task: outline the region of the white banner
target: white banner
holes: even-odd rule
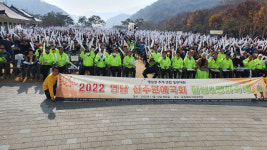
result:
[[[57,99],[83,100],[88,99],[249,99],[262,98],[267,97],[267,94],[265,84],[262,78],[242,78],[232,79],[234,78],[226,79],[150,79],[134,78],[106,77],[90,76],[70,75],[66,75],[60,74],[59,77],[56,95]]]

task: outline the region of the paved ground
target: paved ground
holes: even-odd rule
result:
[[[0,84],[0,150],[17,149],[36,149],[40,150],[45,149],[49,150],[56,149],[112,149],[116,150],[139,149],[183,149],[187,150],[191,149],[212,150],[267,150],[267,102],[261,102],[257,103],[245,102],[191,102],[179,101],[175,102],[171,101],[102,101],[80,102],[61,102],[53,103],[45,100],[40,83],[36,84],[28,83],[23,84]]]

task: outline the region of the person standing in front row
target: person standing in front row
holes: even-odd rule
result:
[[[132,72],[133,73],[132,77],[135,78],[136,75],[135,62],[136,64],[135,59],[132,55],[132,51],[128,51],[128,55],[126,57],[125,56],[123,60],[124,68],[124,72],[127,78],[128,76],[129,78],[129,72]]]
[[[194,57],[193,59],[193,55],[191,51],[189,51],[187,57],[184,58],[184,68],[185,66],[184,75],[185,73],[184,77],[191,78],[191,75],[194,80],[196,73],[195,68],[196,70],[196,63]]]
[[[54,62],[54,56],[51,52],[50,54],[50,47],[46,47],[45,50],[45,52],[41,54],[39,61],[42,63],[41,66],[41,72],[43,76],[43,81],[45,80],[48,75],[49,71],[49,70],[52,66],[52,65]]]
[[[158,60],[159,65],[160,63],[161,77],[161,78],[165,78],[164,77],[167,73],[169,74],[169,78],[172,78],[172,73],[170,69],[171,63],[171,62],[170,58],[166,56],[168,54],[166,53],[168,52],[164,51],[163,50],[162,55]]]
[[[253,57],[252,54],[248,54],[248,58],[244,60],[243,61],[244,67],[248,69],[244,71],[244,76],[247,77],[256,77],[256,70],[255,72],[256,65],[254,59],[253,61]]]
[[[113,77],[115,77],[115,73],[117,72],[117,77],[121,77],[121,67],[122,67],[120,54],[117,53],[119,52],[115,49],[111,55],[109,56],[108,61],[108,68],[110,68],[111,72]]]
[[[173,72],[174,75],[173,78],[180,78],[178,77],[180,74],[183,79],[182,75],[183,69],[183,59],[180,57],[180,53],[175,53],[177,54],[173,56],[171,60],[172,64]]]
[[[108,64],[109,53],[104,51],[105,47],[103,46],[101,46],[101,48],[97,54],[94,60],[96,65],[96,72],[97,76],[101,76],[100,75],[102,72],[103,76],[107,76],[107,72],[106,68],[107,62]]]
[[[265,77],[266,75],[266,70],[265,72],[266,66],[265,61],[263,61],[261,60],[263,56],[262,54],[261,54],[257,56],[259,57],[254,60],[255,62],[255,66],[256,64],[255,68],[255,72],[257,77],[263,77],[261,76]]]
[[[213,56],[209,58],[208,63],[208,65],[210,69],[210,71],[212,78],[220,78],[220,69],[219,71],[221,64],[221,60],[219,60],[218,55],[217,51],[216,53],[215,51]]]
[[[59,47],[58,53],[53,54],[55,55],[55,58],[56,64],[59,68],[59,72],[61,73],[65,73],[67,70],[67,65],[70,61],[70,60],[67,54],[65,52],[64,54],[64,49],[63,47]]]
[[[92,48],[90,49],[91,48],[84,50],[83,50],[80,55],[83,61],[83,64],[82,69],[80,73],[80,75],[85,75],[85,71],[87,70],[89,71],[91,76],[95,75],[94,74],[94,62],[95,54]]]
[[[234,66],[233,65],[233,61],[229,58],[231,57],[229,53],[225,55],[227,56],[226,57],[222,59],[221,63],[221,67],[223,71],[223,77],[226,78],[228,77],[231,78],[233,77],[233,70]]]

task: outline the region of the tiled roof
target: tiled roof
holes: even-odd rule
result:
[[[16,8],[26,16],[29,17],[34,17],[22,9]],[[14,7],[14,6],[13,5],[13,7]]]
[[[43,21],[41,20],[37,18],[36,18],[27,12],[22,9],[18,8],[17,8],[12,5],[10,8],[11,9],[21,15],[28,18],[38,22],[39,22]]]
[[[1,2],[0,3],[0,11],[3,11],[4,9],[5,13],[5,14],[8,18],[21,20],[30,21],[31,19],[25,17],[19,14],[12,10],[7,6]]]

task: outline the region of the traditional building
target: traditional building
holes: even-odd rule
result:
[[[33,16],[22,9],[17,8],[12,5],[10,8],[11,9],[16,12],[16,13],[21,15],[29,19],[31,19],[31,24],[38,24],[42,22],[43,21]]]
[[[38,19],[29,14],[21,9],[15,8],[14,6],[10,7],[1,2],[0,3],[0,26],[13,26],[19,24],[24,25],[28,25],[37,24],[41,22],[42,21]]]

